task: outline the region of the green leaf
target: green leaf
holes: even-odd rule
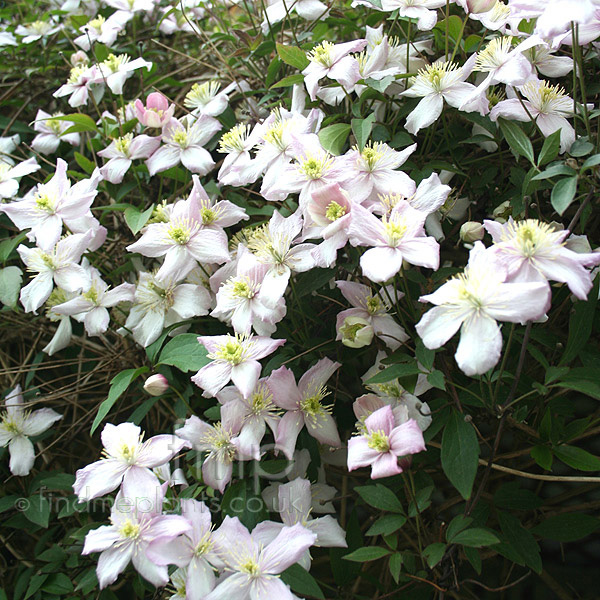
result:
[[[363,119],[351,119],[351,125],[352,131],[356,139],[359,152],[362,152],[371,133],[372,127],[376,117],[374,113]]]
[[[63,132],[63,135],[78,132],[99,132],[96,124],[92,118],[84,114],[77,113],[68,115],[51,117],[53,120],[66,121],[74,123],[74,125]]]
[[[294,74],[284,78],[270,86],[269,90],[270,89],[290,87],[296,84],[301,84],[304,80],[304,76],[301,74]]]
[[[506,120],[500,117],[498,121],[501,130],[510,147],[517,156],[523,156],[528,159],[531,164],[535,166],[533,146],[531,142],[527,136],[516,122]]]
[[[268,514],[263,500],[260,495],[256,495],[252,489],[252,481],[248,479],[246,480],[238,481],[228,487],[225,492],[222,499],[221,508],[223,514],[232,517],[238,517],[243,524],[251,531],[260,521],[268,519]]]
[[[498,511],[498,518],[501,529],[512,550],[520,557],[525,564],[538,574],[542,572],[542,561],[540,555],[540,549],[531,532],[523,527],[517,518],[510,514],[503,511]]]
[[[513,510],[533,510],[538,508],[544,503],[538,496],[529,490],[521,488],[518,482],[511,482],[501,486],[494,494],[494,504],[498,507]],[[551,462],[551,454],[550,459]]]
[[[18,300],[22,281],[22,270],[16,266],[9,266],[4,268],[0,269],[0,302],[5,305],[11,308],[15,308]]]
[[[4,239],[0,244],[0,261],[5,262],[13,251],[26,237],[26,233],[22,233],[12,238]]]
[[[446,530],[446,541],[451,542],[454,537],[461,531],[469,527],[473,520],[471,517],[467,517],[460,515],[455,516],[449,524]]]
[[[441,390],[445,390],[445,378],[444,373],[438,370],[435,370],[428,374],[427,375],[427,381],[434,387]]]
[[[199,342],[197,334],[180,334],[167,343],[160,354],[158,364],[164,364],[174,366],[184,372],[197,371],[210,362],[207,356],[207,352],[204,346]]]
[[[148,367],[144,366],[136,369],[129,369],[122,371],[111,380],[111,385],[108,396],[100,405],[90,431],[90,435],[94,433],[98,426],[107,415],[117,400],[127,389],[134,379],[143,373],[149,371]]]
[[[569,378],[564,378],[563,381],[557,382],[555,386],[573,390],[594,398],[600,400],[600,382],[583,379],[576,379],[573,373],[569,373]]]
[[[563,164],[559,164],[550,167],[544,171],[532,177],[532,181],[534,181],[553,178],[561,175],[565,175],[572,176],[576,174],[575,170]]]
[[[50,505],[47,499],[41,495],[35,495],[26,499],[22,510],[25,517],[31,522],[44,528],[48,527],[50,512]]]
[[[423,551],[423,555],[427,561],[428,566],[432,568],[438,564],[442,559],[445,553],[446,549],[446,544],[439,542],[428,545]]]
[[[443,432],[441,454],[441,463],[445,474],[465,500],[470,498],[478,466],[479,446],[474,428],[471,424],[466,422],[463,415],[454,409]]]
[[[561,217],[566,210],[573,201],[575,197],[577,189],[577,176],[559,180],[552,190],[551,195],[551,205]]]
[[[148,209],[143,212],[134,207],[127,208],[124,213],[124,217],[127,224],[133,234],[137,234],[151,217],[154,205],[151,205]]]
[[[319,139],[324,149],[330,153],[337,156],[341,154],[349,134],[351,130],[351,126],[347,124],[334,124],[319,130],[318,135]]]
[[[87,174],[91,174],[94,170],[96,166],[94,162],[90,160],[80,153],[75,150],[74,157],[76,162]]]
[[[305,69],[310,63],[309,59],[306,57],[306,53],[300,48],[293,46],[288,46],[278,43],[276,45],[277,53],[280,59],[285,63],[296,68],[301,71]]]
[[[381,484],[377,484],[374,486],[358,486],[355,489],[364,501],[369,505],[375,508],[389,512],[402,513],[404,512],[401,502],[394,493],[388,488]]]
[[[537,165],[541,166],[550,162],[557,157],[560,149],[560,143],[561,129],[559,129],[546,138],[539,155]]]
[[[600,520],[589,515],[578,513],[567,513],[551,517],[534,527],[531,531],[542,538],[554,540],[560,542],[569,542],[579,540],[596,531],[600,526]]]
[[[67,575],[63,573],[55,573],[50,575],[41,588],[42,590],[51,594],[62,595],[68,594],[74,591],[74,587],[71,581]]]
[[[569,150],[569,154],[574,157],[581,157],[585,156],[594,150],[594,145],[591,143],[587,139],[579,139],[574,142]]]
[[[325,600],[325,597],[317,582],[311,574],[298,564],[295,564],[290,567],[281,573],[281,578],[285,583],[289,585],[293,592],[306,596],[314,597],[323,600]]]
[[[382,557],[390,554],[390,550],[380,547],[372,546],[364,547],[344,556],[343,558],[350,561],[357,562],[365,562],[378,559]]]
[[[586,170],[590,169],[598,165],[600,165],[600,154],[596,154],[586,159],[586,161],[582,164],[581,169],[582,174],[585,170]]]
[[[600,458],[599,458],[580,448],[573,446],[563,444],[552,449],[555,455],[555,456],[568,465],[575,469],[582,471],[600,471]]]
[[[435,355],[435,350],[431,350],[425,347],[423,343],[420,339],[417,339],[416,344],[416,356],[417,360],[427,371],[431,371],[433,367],[434,363]]]
[[[368,385],[385,383],[400,378],[418,374],[421,372],[416,362],[410,363],[400,363],[387,367],[369,379],[365,383]]]
[[[402,515],[384,515],[376,520],[366,533],[367,536],[382,535],[388,535],[400,529],[406,522],[406,517]]]
[[[501,541],[492,533],[482,528],[472,528],[460,532],[450,540],[452,543],[477,548],[492,545]]]

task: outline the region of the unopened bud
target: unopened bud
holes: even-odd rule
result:
[[[498,0],[466,0],[467,9],[469,13],[482,13],[490,11],[494,6]]]
[[[169,383],[165,376],[161,374],[155,374],[146,379],[143,387],[146,392],[152,396],[159,396],[166,392],[169,388]]]
[[[87,55],[84,51],[80,50],[71,55],[70,60],[73,67],[85,66],[89,63],[89,59]]]
[[[460,231],[460,238],[463,242],[472,243],[479,240],[483,239],[485,231],[483,225],[480,223],[472,221],[467,221],[461,226]]]
[[[340,327],[339,332],[343,344],[352,348],[358,348],[370,345],[372,341],[374,333],[371,325],[366,319],[358,317],[348,317],[345,318],[342,326]]]
[[[509,201],[503,202],[494,209],[492,213],[494,217],[497,222],[504,223],[512,213],[512,209]]]

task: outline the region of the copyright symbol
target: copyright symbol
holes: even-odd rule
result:
[[[25,511],[30,507],[30,503],[29,499],[23,498],[19,498],[15,503],[15,508],[20,511]]]

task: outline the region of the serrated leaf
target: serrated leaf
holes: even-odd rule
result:
[[[453,543],[476,548],[492,545],[500,542],[497,536],[486,530],[481,528],[471,528],[460,532],[453,537],[450,541]]]
[[[553,449],[554,455],[562,461],[573,468],[582,471],[600,471],[600,458],[578,447],[563,444],[554,448]]]
[[[600,520],[587,514],[575,513],[567,513],[550,517],[530,530],[535,534],[543,538],[561,542],[569,542],[581,539],[594,532],[600,528]]]
[[[9,266],[4,268],[0,269],[0,303],[11,308],[15,308],[18,300],[22,281],[22,270],[16,266]]]
[[[301,71],[305,69],[310,63],[309,59],[306,57],[306,53],[300,48],[293,46],[288,46],[278,43],[276,45],[277,53],[280,59],[285,63],[296,68]]]
[[[473,426],[465,421],[463,415],[453,410],[444,430],[442,438],[441,463],[445,474],[466,501],[470,497],[478,466],[479,446]]]
[[[351,119],[351,125],[352,131],[356,139],[359,152],[362,152],[370,135],[376,117],[374,113],[363,119]]]
[[[361,548],[351,553],[344,556],[344,560],[347,560],[355,562],[365,562],[378,559],[382,557],[390,554],[390,550],[381,547],[371,546],[367,547]]]
[[[128,369],[120,372],[110,382],[111,385],[108,396],[100,405],[98,411],[91,428],[90,434],[93,434],[101,422],[108,414],[110,410],[118,399],[127,389],[132,382],[141,374],[150,369],[146,366],[135,369]]]
[[[180,334],[168,342],[160,353],[158,364],[164,364],[174,366],[184,372],[197,371],[210,362],[207,356],[207,352],[205,348],[198,340],[198,336],[194,334]]]
[[[347,124],[334,124],[319,130],[318,135],[319,139],[324,149],[328,152],[334,155],[340,155],[342,151],[352,127]]]
[[[374,486],[359,486],[355,488],[357,492],[366,503],[375,508],[389,512],[402,513],[404,512],[401,502],[391,490],[381,484],[377,484]]]
[[[552,206],[558,214],[562,216],[563,214],[573,201],[575,197],[577,189],[577,177],[575,176],[559,180],[551,191],[551,202]]]
[[[501,130],[510,147],[517,156],[523,156],[528,159],[531,164],[535,166],[533,147],[530,140],[520,127],[514,122],[499,118],[498,121]]]
[[[124,217],[128,226],[134,235],[138,233],[144,226],[150,218],[154,208],[152,204],[149,208],[142,212],[134,207],[127,208],[124,212]]]
[[[314,597],[323,600],[325,600],[325,597],[317,582],[313,576],[301,566],[299,564],[295,564],[290,567],[281,573],[281,578],[283,582],[289,585],[293,592],[306,596]]]

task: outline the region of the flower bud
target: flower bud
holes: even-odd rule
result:
[[[490,11],[494,6],[498,0],[466,0],[466,6],[469,13],[482,13]]]
[[[479,240],[483,239],[485,231],[483,225],[480,223],[472,221],[467,221],[461,226],[460,231],[460,238],[463,242],[472,243]]]
[[[165,376],[161,374],[156,374],[147,378],[145,382],[143,387],[146,392],[152,396],[159,396],[166,392],[169,388],[169,383]]]
[[[369,322],[366,319],[358,317],[347,317],[340,328],[339,333],[342,343],[347,346],[353,348],[360,348],[371,344],[374,334],[373,329]]]
[[[83,66],[87,66],[89,62],[89,58],[85,52],[80,50],[70,55],[70,61],[73,67]]]

